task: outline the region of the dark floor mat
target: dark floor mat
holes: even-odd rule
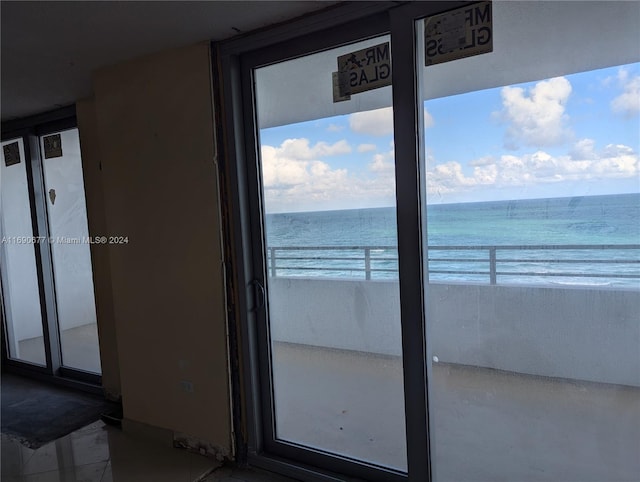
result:
[[[1,374],[1,412],[0,417],[2,433],[12,436],[28,447],[35,449],[99,419],[101,414],[117,411],[118,406],[99,397],[33,380],[8,374]]]

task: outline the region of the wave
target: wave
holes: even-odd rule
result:
[[[565,281],[551,280],[546,282],[549,284],[565,285],[575,286],[579,285],[580,286],[612,286],[614,283],[607,281],[588,281],[581,279],[570,281]]]

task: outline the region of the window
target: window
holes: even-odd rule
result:
[[[8,366],[39,373],[76,379],[98,385],[101,371],[90,250],[92,240],[89,236],[78,130],[75,126],[75,119],[66,117],[52,122],[32,122],[3,141],[3,157],[0,173],[2,203],[0,213],[0,246],[2,291],[3,325],[6,343],[5,350]],[[53,113],[53,117],[65,114]]]
[[[640,443],[640,423],[632,412],[640,397],[640,365],[638,359],[640,296],[640,212],[638,79],[637,6],[632,4],[505,2],[445,5],[447,12],[461,7],[465,24],[492,16],[492,52],[426,66],[425,18],[434,23],[443,10],[438,4],[415,2],[367,16],[346,9],[343,18],[324,13],[327,30],[302,36],[285,29],[258,38],[225,44],[221,50],[225,87],[242,90],[228,94],[227,145],[231,146],[234,219],[229,227],[236,238],[238,299],[248,409],[249,461],[305,479],[340,474],[374,480],[631,480],[640,470],[634,452]],[[334,89],[332,79],[344,54],[367,63],[358,53],[388,43],[392,67],[392,85],[365,92]],[[590,33],[609,20],[620,27],[595,39]]]

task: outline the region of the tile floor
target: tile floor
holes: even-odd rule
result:
[[[5,482],[239,482],[285,482],[289,480],[266,472],[218,466],[217,461],[181,450],[157,445],[134,438],[118,429],[106,425],[98,421],[33,451],[2,433],[0,481]]]

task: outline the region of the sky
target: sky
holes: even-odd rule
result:
[[[427,199],[428,203],[449,203],[627,193],[640,192],[640,63],[626,65],[431,100],[424,103]],[[260,132],[263,184],[267,212],[294,212],[393,206],[395,202],[392,108],[386,108],[265,129]]]

